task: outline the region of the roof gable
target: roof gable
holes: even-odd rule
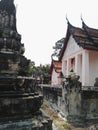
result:
[[[72,35],[78,46],[82,47],[84,49],[94,50],[98,50],[98,31],[97,29],[89,28],[82,20],[82,28],[72,26],[69,22],[68,20],[68,22],[67,31],[65,39],[63,49],[62,47],[61,53],[59,58],[60,62],[62,58],[66,49],[68,42],[69,39],[71,35]]]
[[[62,58],[63,59],[64,58],[65,60],[65,57],[71,56],[77,52],[78,52],[82,50],[83,50],[83,48],[78,46],[75,40],[71,34],[70,37],[66,46],[66,52],[65,50]]]

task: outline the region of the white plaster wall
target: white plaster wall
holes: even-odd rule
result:
[[[89,79],[90,77],[89,82],[90,86],[93,86],[95,82],[95,78],[98,77],[98,52],[96,51],[90,51],[89,54],[89,60],[90,64],[89,71]]]
[[[62,59],[62,60],[66,59],[66,58],[74,55],[82,50],[83,50],[83,48],[78,46],[76,42],[72,36],[73,35],[71,35],[68,42],[64,55]]]
[[[76,56],[77,55],[82,53],[83,49],[81,46],[80,48],[78,44],[77,46],[77,44],[72,35],[71,35],[68,42],[67,46],[62,59],[62,71],[64,75],[66,75],[66,71],[67,69],[65,69],[65,62],[66,60]],[[70,69],[68,69],[68,70],[69,70]],[[67,74],[68,74],[68,73],[67,72]]]
[[[55,70],[53,68],[52,74],[52,78],[51,83],[52,85],[56,85],[59,84],[59,79],[58,78],[59,74],[55,72]]]

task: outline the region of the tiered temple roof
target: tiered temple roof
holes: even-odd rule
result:
[[[64,43],[64,45],[61,51],[61,53],[59,59],[61,60],[64,53],[69,39],[71,35],[72,35],[77,44],[84,49],[93,50],[98,50],[98,29],[91,28],[87,26],[84,22],[83,20],[82,23],[82,28],[76,27],[75,27],[69,23],[69,22],[68,20],[68,24],[66,36]]]

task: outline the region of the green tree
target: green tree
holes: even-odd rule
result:
[[[50,82],[50,65],[49,64],[43,65],[40,64],[40,66],[33,66],[33,78],[34,76],[37,80],[39,78],[40,79],[40,83],[47,84],[51,83]]]
[[[56,42],[54,48],[53,46],[54,51],[52,55],[52,57],[60,58],[59,57],[61,52],[62,46],[63,48],[65,38],[63,38],[61,39]]]

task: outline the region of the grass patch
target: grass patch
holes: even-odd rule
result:
[[[48,106],[45,102],[44,102],[41,108],[45,111],[50,118],[52,121],[53,119],[54,124],[61,130],[69,130],[70,128],[69,124],[61,118],[60,118],[56,112],[52,109],[49,107]]]
[[[63,126],[66,130],[68,127],[68,125],[67,124],[63,124]]]
[[[42,108],[45,113],[49,116],[52,121],[53,119],[54,124],[61,130],[88,130],[88,128],[76,127],[69,123],[65,121],[61,118],[59,117],[57,112],[55,112],[52,108],[47,105],[47,102],[43,102],[43,104],[41,108]]]

